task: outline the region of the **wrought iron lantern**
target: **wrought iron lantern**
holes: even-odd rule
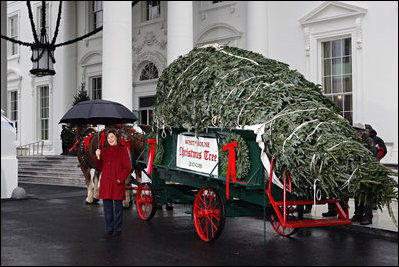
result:
[[[1,35],[1,38],[18,44],[30,47],[32,51],[32,55],[31,59],[33,66],[30,72],[34,75],[39,77],[49,75],[53,75],[56,73],[54,69],[55,60],[54,53],[57,47],[74,43],[95,34],[103,29],[102,26],[85,35],[63,43],[55,44],[59,29],[60,22],[61,16],[62,5],[62,1],[60,1],[57,20],[55,33],[51,43],[46,30],[46,6],[45,1],[42,1],[41,24],[40,39],[38,38],[34,23],[33,16],[31,8],[30,1],[27,1],[28,12],[33,34],[34,39],[34,43],[29,43],[20,41],[3,35]]]
[[[55,64],[54,53],[55,47],[49,43],[48,36],[45,30],[41,32],[40,42],[31,46],[32,51],[32,55],[31,60],[33,62],[33,66],[30,73],[39,77],[49,75],[54,75],[55,73],[53,66],[54,62]]]

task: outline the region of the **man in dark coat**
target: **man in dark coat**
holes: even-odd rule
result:
[[[375,145],[374,145],[377,150],[377,157],[379,162],[386,154],[387,152],[387,150],[386,146],[384,142],[381,138],[377,136],[377,132],[373,129],[371,125],[367,124],[365,126],[365,134],[369,137],[373,139]]]
[[[62,125],[62,129],[60,137],[61,137],[62,143],[62,155],[64,155],[68,154],[68,151],[69,149],[74,143],[75,134],[71,128],[67,125]]]

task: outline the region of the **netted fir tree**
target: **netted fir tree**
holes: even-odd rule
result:
[[[341,116],[334,103],[323,95],[320,86],[306,80],[302,74],[295,70],[291,70],[287,64],[264,57],[260,54],[229,46],[207,45],[193,50],[187,54],[178,58],[163,71],[158,82],[153,118],[153,127],[167,129],[184,127],[198,133],[209,127],[228,129],[242,128],[247,125],[263,124],[266,128],[262,137],[265,144],[265,151],[268,156],[276,159],[274,169],[280,180],[288,170],[293,184],[293,193],[300,197],[313,199],[313,186],[316,184],[323,197],[343,199],[355,198],[365,205],[387,206],[395,223],[390,203],[398,200],[397,183],[393,178],[397,173],[380,164],[364,143],[357,136],[349,122]]]

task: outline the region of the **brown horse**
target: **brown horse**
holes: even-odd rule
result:
[[[87,192],[86,204],[90,204],[98,202],[99,191],[98,186],[99,179],[101,172],[95,168],[95,151],[102,145],[106,145],[105,137],[108,130],[112,128],[117,129],[121,138],[121,144],[124,145],[130,149],[130,153],[132,168],[135,172],[137,182],[141,183],[141,171],[145,166],[136,163],[136,159],[143,159],[144,141],[145,139],[144,132],[140,132],[131,125],[115,124],[113,125],[109,125],[105,127],[103,136],[105,143],[103,144],[101,137],[103,132],[98,132],[95,128],[85,125],[78,125],[76,129],[76,136],[78,147],[77,154],[81,169],[85,177]],[[130,205],[133,193],[131,187],[131,174],[125,179],[126,191],[126,197],[122,204],[127,209]],[[92,187],[91,174],[91,169],[94,169],[93,183],[94,187]]]
[[[75,130],[76,135],[75,137],[77,141],[74,145],[77,145],[77,155],[80,167],[84,176],[87,190],[86,204],[92,204],[98,202],[98,198],[99,194],[98,185],[100,175],[100,171],[95,169],[95,163],[95,152],[98,147],[98,131],[94,128],[90,126],[86,125],[77,125]],[[95,170],[93,178],[94,192],[93,191],[91,175],[91,168]],[[87,145],[86,139],[89,141]]]

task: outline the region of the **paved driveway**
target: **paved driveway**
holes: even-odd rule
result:
[[[189,205],[176,205],[173,211],[160,210],[151,221],[145,222],[139,219],[135,208],[124,211],[123,234],[119,237],[105,237],[105,232],[102,203],[91,205],[84,205],[86,190],[81,188],[24,184],[20,185],[28,192],[28,200],[1,200],[1,265],[48,265],[52,266],[65,265],[167,265],[175,266],[188,265],[309,265],[385,265],[398,266],[398,244],[397,233],[356,226],[334,226],[299,230],[292,238],[285,238],[278,235],[267,221],[265,236],[263,219],[254,217],[241,217],[227,218],[224,230],[220,238],[212,243],[203,242],[197,237],[191,217],[184,212],[191,209]]]

